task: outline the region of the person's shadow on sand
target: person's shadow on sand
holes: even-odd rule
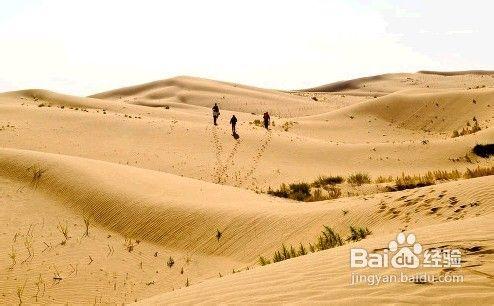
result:
[[[237,140],[240,138],[240,137],[238,133],[234,132],[232,135],[236,141]]]

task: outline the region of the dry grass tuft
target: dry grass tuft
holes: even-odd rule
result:
[[[17,253],[13,245],[11,246],[11,250],[8,255],[12,262],[11,266],[9,268],[11,271],[16,264]]]
[[[391,176],[380,176],[374,180],[376,184],[389,183],[394,181],[394,178]]]
[[[272,263],[271,262],[269,259],[267,259],[262,256],[260,256],[259,260],[259,264],[262,266],[264,266]]]
[[[466,126],[466,128],[462,128],[462,130],[461,131],[455,130],[453,131],[452,138],[463,136],[475,133],[481,130],[481,129],[476,118],[477,117],[473,117],[473,125],[469,123],[471,122],[469,121],[467,121]]]
[[[342,246],[344,243],[340,235],[327,226],[324,226],[324,229],[321,234],[318,238],[317,242],[316,247],[319,250],[324,250],[332,248],[339,246]]]
[[[366,173],[356,173],[349,175],[349,177],[347,178],[347,182],[355,186],[360,186],[364,184],[368,184],[371,183],[371,179],[369,175]]]
[[[478,166],[477,168],[473,169],[467,169],[463,176],[467,179],[472,178],[494,175],[494,166],[488,167],[482,167]]]
[[[57,226],[58,230],[60,231],[64,238],[64,239],[61,243],[61,245],[65,245],[69,238],[70,238],[69,234],[68,225],[66,221],[65,224],[64,224],[60,222],[59,223]]]
[[[341,246],[345,243],[341,236],[328,226],[324,226],[324,230],[322,231],[315,244],[309,243],[308,251],[301,242],[297,250],[292,246],[288,247],[283,243],[281,249],[275,251],[272,261],[261,256],[259,258],[259,263],[263,266],[271,263],[271,262],[275,263],[292,258],[305,255],[309,253],[328,249]],[[347,239],[347,241],[358,241],[367,237],[372,232],[367,227],[363,228],[357,227],[350,227],[350,235]]]
[[[35,165],[33,166],[32,166],[27,169],[28,171],[32,171],[31,185],[35,190],[38,187],[41,181],[41,179],[43,175],[47,170],[48,169],[40,168],[39,166]]]
[[[19,300],[19,305],[23,304],[22,297],[24,293],[25,288],[27,280],[25,280],[24,284],[21,286],[17,286],[16,290],[16,294]]]
[[[167,262],[167,266],[170,268],[172,268],[175,262],[173,258],[170,256]]]
[[[125,246],[128,252],[132,252],[133,251],[136,244],[137,244],[136,241],[131,238],[125,238]]]
[[[328,185],[334,185],[343,183],[345,180],[343,177],[339,176],[320,176],[310,185],[317,188],[321,188]]]
[[[355,242],[366,238],[367,236],[371,234],[371,232],[367,227],[363,228],[361,227],[355,228],[357,227],[350,226],[350,236],[345,240]]]
[[[220,240],[222,236],[222,232],[218,229],[217,228],[216,234],[216,238],[219,243],[219,239]]]
[[[84,221],[85,229],[83,236],[84,237],[89,237],[90,218],[88,215],[84,215],[83,217]]]

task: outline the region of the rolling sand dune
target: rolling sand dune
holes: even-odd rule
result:
[[[467,71],[447,72],[421,71],[417,73],[401,73],[387,74],[361,78],[328,84],[313,88],[302,90],[312,92],[326,92],[334,94],[357,95],[366,95],[370,96],[375,95],[380,96],[402,90],[414,88],[425,89],[473,89],[485,86],[493,86],[494,82],[494,76],[492,71]]]
[[[342,82],[304,91],[283,92],[190,77],[180,77],[106,92],[88,97],[77,97],[36,89],[0,94],[0,242],[5,246],[0,257],[0,303],[111,303],[138,302],[143,304],[194,303],[290,303],[332,302],[337,303],[464,303],[491,304],[494,299],[492,289],[494,250],[491,218],[494,213],[494,175],[485,175],[438,179],[430,186],[391,192],[396,176],[439,170],[461,170],[493,167],[493,158],[482,158],[471,151],[477,143],[492,143],[494,136],[494,79],[490,73],[425,73],[391,74]],[[362,246],[370,250],[382,250],[400,231],[413,232],[424,247],[450,247],[462,250],[462,267],[453,269],[424,269],[435,275],[464,275],[463,283],[394,283],[377,286],[351,285],[350,247]],[[372,181],[359,186],[345,182],[338,185],[342,192],[336,199],[305,202],[271,196],[265,193],[283,183],[312,182],[320,175],[340,175],[346,178],[356,172],[368,173]],[[260,267],[259,256],[270,259],[281,246],[313,245],[326,224],[343,237],[350,236],[349,226],[367,227],[372,233],[364,240]],[[238,139],[232,137],[228,121],[233,113],[239,118]],[[222,108],[218,126],[212,126],[211,107],[215,101]],[[273,116],[269,132],[260,126],[259,119],[265,110]],[[377,271],[381,275],[397,272],[390,268]],[[368,268],[357,271],[366,274],[374,273]]]
[[[170,79],[134,86],[93,95],[90,97],[103,99],[120,100],[129,103],[156,107],[179,103],[201,106],[209,108],[214,102],[218,102],[226,110],[262,114],[268,107],[274,115],[285,117],[296,115],[314,114],[331,109],[330,105],[321,104],[309,99],[305,99],[301,97],[278,91],[262,89],[229,83],[191,77],[183,76]]]
[[[351,245],[338,248],[308,255],[223,278],[207,281],[196,286],[168,293],[142,301],[138,304],[199,303],[309,303],[354,304],[358,303],[373,304],[389,303],[418,304],[426,303],[439,304],[469,304],[473,300],[480,304],[491,304],[493,297],[490,280],[493,274],[486,273],[494,269],[492,260],[485,260],[485,254],[492,254],[493,227],[490,215],[463,221],[450,222],[447,227],[440,225],[426,226],[414,231],[425,247],[432,248],[442,246],[461,248],[464,252],[467,263],[463,269],[437,269],[433,272],[435,276],[463,273],[467,281],[461,284],[417,284],[393,283],[370,286],[359,284],[351,285],[350,280],[352,272],[347,262]],[[369,249],[386,248],[389,241],[394,239],[394,235],[383,235],[377,239],[362,242],[359,246]],[[372,274],[371,268],[359,269],[360,274]],[[393,269],[382,269],[378,272],[384,275],[393,273]]]

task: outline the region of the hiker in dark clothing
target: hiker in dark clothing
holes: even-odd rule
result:
[[[217,125],[217,118],[218,118],[220,114],[219,109],[219,107],[216,102],[212,109],[213,113],[213,117],[214,125]]]
[[[265,112],[263,116],[264,122],[264,126],[267,130],[270,124],[270,117],[268,113],[269,112]]]
[[[230,123],[232,126],[232,134],[235,135],[236,133],[236,127],[237,119],[235,115],[233,115],[230,121]]]

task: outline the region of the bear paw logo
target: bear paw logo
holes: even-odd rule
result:
[[[420,265],[420,260],[417,255],[419,255],[422,251],[422,246],[417,242],[414,234],[410,234],[406,237],[404,233],[399,233],[395,240],[390,241],[388,247],[391,252],[399,251],[391,258],[391,265],[395,268],[416,268]]]

